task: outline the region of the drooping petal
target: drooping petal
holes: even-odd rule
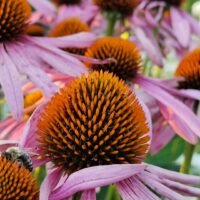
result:
[[[49,198],[49,196],[51,192],[55,187],[59,181],[60,178],[62,174],[62,170],[59,168],[57,168],[54,170],[46,176],[41,186],[40,191],[40,200],[48,200]]]
[[[6,150],[11,147],[17,147],[18,145],[18,141],[10,140],[0,140],[0,152],[2,152]]]
[[[32,48],[23,48],[25,47],[18,45],[13,46],[14,50],[10,49],[11,55],[15,55],[16,64],[18,68],[22,74],[26,74],[30,80],[32,80],[34,83],[36,85],[45,93],[50,96],[55,93],[58,89],[56,85],[51,81],[47,74],[43,71],[41,69],[38,65],[39,65],[36,60],[35,57],[31,57],[31,56],[33,53],[31,49]]]
[[[81,198],[80,200],[96,200],[96,193],[95,189],[91,190],[86,190],[82,193]]]
[[[183,16],[181,12],[183,12],[182,11],[172,6],[170,9],[171,21],[174,35],[175,35],[177,39],[183,47],[187,48],[190,42],[191,33],[190,26],[188,22]]]
[[[124,181],[120,181],[122,182],[117,183],[117,187],[121,196],[123,200],[139,200],[139,197],[137,196],[136,195],[131,186],[131,185],[128,184]]]
[[[36,10],[41,12],[42,13],[43,13],[48,16],[54,16],[56,13],[56,8],[50,1],[46,0],[28,0],[28,1]]]
[[[77,192],[95,188],[107,185],[123,180],[136,174],[144,170],[145,168],[145,164],[137,164],[133,165],[130,164],[108,165],[85,168],[70,175],[66,182],[60,187],[55,190],[50,196],[50,200],[55,200],[55,198],[61,199],[67,197],[71,196]]]
[[[19,121],[23,113],[23,95],[22,95],[20,79],[19,73],[15,65],[12,61],[7,53],[4,49],[3,45],[1,43],[0,48],[1,55],[0,64],[0,72],[1,70],[0,77],[0,82],[2,87],[5,94],[5,96],[11,112],[12,112],[14,117]]]
[[[159,194],[163,197],[165,197],[171,200],[183,200],[184,198],[185,197],[181,195],[174,190],[167,187],[159,181],[159,179],[154,175],[147,172],[142,172],[138,177],[140,180],[141,181],[147,185],[154,191]]]
[[[175,172],[165,169],[152,165],[148,164],[147,169],[149,171],[153,174],[156,174],[161,177],[177,182],[185,184],[200,184],[200,177],[191,175],[187,175],[176,172]]]
[[[168,125],[166,123],[163,117],[161,115],[160,118],[155,124],[154,122],[153,129],[153,136],[151,148],[150,150],[151,154],[156,154],[158,152],[167,145],[170,140],[176,135],[173,129]]]
[[[188,142],[188,143],[195,144],[198,142],[198,138],[190,128],[191,127],[186,124],[178,117],[174,113],[171,109],[166,109],[168,108],[164,106],[160,103],[158,103],[158,107],[159,106],[161,111],[163,115],[167,121],[178,135]]]
[[[200,136],[200,131],[199,133],[200,127],[200,121],[196,115],[183,103],[165,91],[149,79],[145,77],[139,76],[135,79],[134,78],[134,83],[138,83],[141,87],[142,86],[145,91],[152,96],[157,100],[167,107],[167,109],[171,109],[175,115],[176,114],[185,124],[187,124],[196,135]]]
[[[88,47],[96,40],[96,36],[92,33],[88,32],[80,32],[82,33],[72,34],[74,35],[65,36],[54,38],[47,37],[43,38],[37,37],[28,38],[28,39],[37,44],[41,46],[46,46],[47,44],[50,46],[62,48],[72,47],[79,48],[84,48]]]
[[[34,53],[39,56],[39,58],[49,65],[50,66],[63,73],[73,76],[78,76],[82,73],[86,73],[88,71],[84,64],[77,59],[72,56],[68,53],[56,48],[52,46],[47,46],[49,45],[44,46],[44,44],[35,43],[35,45],[31,47],[33,52]]]
[[[191,196],[200,197],[200,188],[195,188],[191,186],[187,186],[187,185],[176,182],[169,180],[165,179],[162,179],[162,183],[171,188],[175,190],[184,195]]]
[[[149,36],[148,36],[144,33],[142,29],[138,28],[134,28],[134,32],[136,37],[140,44],[147,54],[152,61],[159,66],[161,66],[163,65],[162,56],[161,52],[156,42],[155,43],[155,39],[151,37],[151,39],[149,39]]]
[[[45,103],[44,103],[39,106],[38,107],[33,113],[29,119],[26,124],[26,126],[22,135],[22,137],[20,141],[19,146],[22,148],[30,148],[34,150],[36,146],[36,136],[35,132],[37,128],[37,122],[44,106],[45,106]]]

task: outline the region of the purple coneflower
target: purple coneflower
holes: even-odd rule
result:
[[[189,107],[196,115],[198,109],[200,94],[199,90],[200,88],[200,66],[199,62],[200,54],[200,49],[198,48],[191,52],[186,55],[182,60],[176,70],[175,75],[178,78],[174,80],[175,85],[173,84],[169,90]],[[187,140],[185,133],[189,134],[194,137],[194,132],[192,131],[190,126],[185,126],[185,123],[180,124],[180,126],[173,124],[174,120],[177,120],[173,112],[170,112],[170,110],[164,109],[162,105],[157,104],[157,108],[159,106],[162,113],[164,117],[162,117],[160,112],[158,109],[153,116],[157,118],[154,132],[155,136],[155,141],[153,142],[151,151],[154,153],[158,152],[161,148],[165,146],[175,134],[165,123],[166,119],[169,121],[176,131],[177,133],[182,132],[183,138]],[[151,105],[151,108],[156,107]],[[160,140],[164,137],[165,139]],[[165,131],[163,131],[163,127]],[[176,89],[173,88],[176,87]]]
[[[93,33],[79,33],[81,34],[66,37],[54,38],[47,38],[33,37],[29,36],[25,33],[28,26],[28,21],[31,14],[31,8],[26,0],[3,0],[0,4],[3,10],[1,17],[2,24],[0,30],[0,39],[1,65],[0,82],[6,97],[9,107],[16,119],[20,119],[23,112],[23,96],[21,91],[20,74],[24,74],[46,93],[50,94],[55,91],[55,87],[51,82],[46,73],[42,70],[48,65],[63,73],[69,74],[75,76],[86,71],[85,67],[80,61],[69,54],[57,48],[60,47],[88,47],[94,39]]]
[[[96,195],[95,188],[101,187],[106,185],[115,184],[121,196],[125,200],[147,199],[157,200],[163,197],[170,199],[182,200],[186,196],[200,196],[200,189],[186,185],[200,184],[200,178],[195,176],[184,175],[159,168],[148,164],[142,163],[150,147],[151,131],[151,126],[150,117],[144,105],[142,105],[135,95],[122,80],[110,73],[109,72],[94,72],[76,79],[69,85],[60,90],[39,112],[35,112],[30,121],[30,128],[25,135],[26,139],[21,144],[22,147],[29,148],[39,154],[38,160],[44,163],[52,162],[54,167],[50,170],[41,187],[40,200],[59,200],[69,198],[81,192],[81,199],[88,200],[96,200]]]
[[[13,116],[9,116],[0,122],[0,140],[11,140],[20,141],[23,132],[26,125],[26,123],[36,108],[42,104],[50,98],[50,96],[44,96],[44,95],[41,90],[36,89],[34,85],[31,83],[26,83],[22,89],[24,94],[24,111],[23,118],[20,122],[16,120]],[[56,85],[60,88],[65,84],[69,84],[69,82],[74,78],[63,74],[53,72],[55,73],[51,74],[50,75],[50,76],[55,85]]]
[[[189,49],[193,48],[194,44],[193,40],[193,36],[199,37],[200,31],[200,26],[196,19],[195,19],[188,13],[184,11],[181,7],[183,1],[176,1],[152,0],[154,1],[147,0],[143,0],[140,5],[136,8],[131,20],[136,39],[143,49],[145,50],[152,61],[160,66],[162,65],[162,55],[164,55],[173,49],[174,49],[179,57],[182,57]],[[161,58],[156,58],[156,54]]]
[[[175,94],[188,97],[200,99],[200,95],[195,92],[184,91],[180,91],[175,89],[170,88],[165,82],[163,84],[160,80],[144,77],[141,73],[141,57],[136,45],[130,41],[112,37],[104,37],[96,40],[90,48],[88,48],[85,54],[86,56],[97,59],[105,59],[110,57],[115,59],[115,62],[110,63],[101,65],[101,64],[94,65],[92,64],[87,64],[89,70],[102,70],[112,72],[124,80],[133,88],[135,84],[139,84],[144,90],[148,94],[153,97],[162,112],[162,114],[174,130],[176,132],[182,137],[189,142],[195,144],[198,140],[199,133],[200,127],[200,121],[193,111],[177,98],[173,96]],[[174,117],[166,117],[166,112],[168,115]],[[191,130],[188,133],[188,129]],[[184,115],[181,113],[185,113]]]

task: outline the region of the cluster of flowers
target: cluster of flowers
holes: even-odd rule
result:
[[[167,0],[41,0],[1,0],[0,5],[0,84],[11,114],[0,122],[0,199],[60,200],[78,198],[82,200],[95,200],[97,188],[114,184],[123,200],[156,200],[164,198],[172,200],[184,200],[187,196],[200,197],[200,188],[192,186],[200,184],[200,176],[187,175],[154,166],[143,162],[148,152],[157,153],[177,134],[190,144],[196,144],[200,135],[200,120],[197,115],[197,111],[200,98],[200,49],[197,42],[200,32],[200,26],[196,20],[181,8],[183,1]],[[180,61],[171,79],[160,79],[146,75],[142,57],[143,53],[153,67],[154,63],[162,69],[164,57],[173,51]],[[31,172],[35,168],[46,164],[46,176],[39,188]],[[128,38],[122,40],[121,33],[128,33]]]

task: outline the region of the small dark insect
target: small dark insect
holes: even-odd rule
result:
[[[6,151],[1,153],[1,156],[7,159],[8,160],[15,162],[21,167],[23,166],[31,172],[33,171],[33,164],[31,160],[31,159],[27,153],[19,148],[15,147],[11,147],[13,148],[8,148]]]

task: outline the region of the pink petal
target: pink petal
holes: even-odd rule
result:
[[[160,177],[162,177],[166,179],[169,179],[173,181],[178,182],[185,184],[200,184],[200,177],[191,175],[187,175],[176,172],[175,172],[152,165],[148,164],[147,169],[149,171],[153,174],[155,174]]]
[[[134,32],[136,37],[140,44],[147,54],[152,61],[159,66],[162,66],[163,64],[162,59],[162,55],[158,45],[155,40],[155,39],[151,37],[151,38],[144,33],[142,29],[138,28],[134,28]]]
[[[80,200],[96,200],[96,193],[95,189],[91,190],[87,190],[83,192]]]
[[[174,131],[168,124],[164,123],[164,118],[161,116],[160,115],[161,120],[160,120],[155,123],[154,122],[153,136],[151,148],[150,150],[151,154],[155,154],[157,153],[168,144],[169,141],[176,135]]]
[[[169,188],[164,185],[154,178],[155,177],[150,174],[150,173],[144,172],[142,173],[138,176],[141,181],[145,183],[149,187],[157,193],[161,195],[162,197],[166,197],[171,200],[183,200],[184,198],[184,196],[183,196]]]
[[[164,106],[160,103],[158,103],[158,104],[163,115],[168,122],[177,134],[181,137],[188,142],[192,144],[196,144],[198,142],[198,138],[190,128],[190,126],[189,126],[183,122],[180,118],[175,115],[173,111]]]
[[[28,39],[40,46],[45,47],[47,46],[45,45],[56,47],[63,48],[70,47],[83,48],[88,47],[96,40],[96,36],[92,33],[88,32],[81,32],[83,33],[79,33],[67,36],[59,37],[55,38],[41,37],[33,37]]]
[[[171,188],[185,195],[190,196],[200,197],[200,188],[195,188],[191,186],[187,186],[187,185],[176,182],[170,180],[164,179],[162,179],[162,183]]]
[[[144,88],[147,93],[151,95],[155,98],[165,106],[169,109],[171,109],[173,112],[175,114],[186,124],[190,127],[193,132],[199,136],[200,136],[200,131],[199,133],[200,127],[200,121],[196,115],[184,104],[180,101],[169,94],[161,88],[159,86],[155,85],[155,82],[151,82],[151,80],[147,78],[140,76],[139,76],[133,81],[136,83],[137,83]]]
[[[20,46],[19,47],[15,45],[14,50],[10,50],[11,54],[11,55],[15,56],[15,58],[17,66],[21,73],[26,74],[30,80],[32,80],[42,91],[51,96],[53,94],[58,90],[58,87],[53,83],[52,82],[46,73],[39,68],[38,65],[39,65],[34,58],[35,57],[31,57],[32,53],[33,53],[31,48],[22,49],[24,48]]]
[[[40,200],[48,200],[49,198],[49,196],[51,192],[55,187],[59,181],[60,178],[62,174],[62,170],[58,168],[54,170],[51,173],[46,176],[40,188]]]
[[[186,18],[188,22],[189,23],[192,30],[192,33],[197,35],[198,37],[200,34],[200,25],[198,21],[192,16],[188,13],[187,12],[183,12],[185,13],[182,13],[184,18]]]
[[[22,138],[21,138],[19,146],[22,148],[30,148],[35,149],[36,145],[36,136],[35,132],[37,128],[37,121],[39,118],[43,108],[45,105],[45,103],[44,103],[39,106],[38,107],[33,113],[29,119],[26,124],[26,126],[22,135]]]
[[[13,140],[0,140],[0,152],[6,151],[7,149],[11,147],[15,147],[18,146],[18,142]]]
[[[33,45],[32,50],[35,54],[40,56],[40,60],[41,59],[52,67],[61,72],[72,76],[78,76],[82,73],[86,73],[88,70],[83,63],[78,60],[72,56],[68,53],[51,46],[46,45],[45,47],[40,45],[38,42],[35,47]]]
[[[174,35],[175,35],[177,39],[183,47],[187,48],[190,42],[190,38],[191,32],[190,27],[188,22],[183,16],[180,10],[172,6],[170,9],[171,21]]]
[[[49,15],[54,16],[56,13],[56,8],[50,1],[46,0],[28,0],[29,3],[37,10],[47,15]]]
[[[20,120],[21,116],[22,116],[24,107],[23,106],[23,97],[21,89],[20,79],[19,77],[19,73],[16,68],[15,64],[14,64],[9,56],[4,49],[3,45],[1,45],[0,48],[1,53],[0,68],[1,73],[0,74],[0,82],[6,97],[7,102],[11,111],[12,112],[14,117],[18,120]]]
[[[70,175],[66,182],[60,187],[54,191],[50,197],[50,200],[55,200],[56,198],[60,199],[71,196],[77,192],[95,188],[111,184],[125,179],[134,175],[144,170],[146,165],[142,164],[137,164],[133,165],[129,164],[120,164],[118,165],[110,165],[91,167],[83,169],[74,173]]]
[[[140,200],[139,197],[137,197],[131,186],[131,185],[128,184],[124,181],[120,181],[122,182],[117,183],[117,187],[121,196],[123,200]]]

